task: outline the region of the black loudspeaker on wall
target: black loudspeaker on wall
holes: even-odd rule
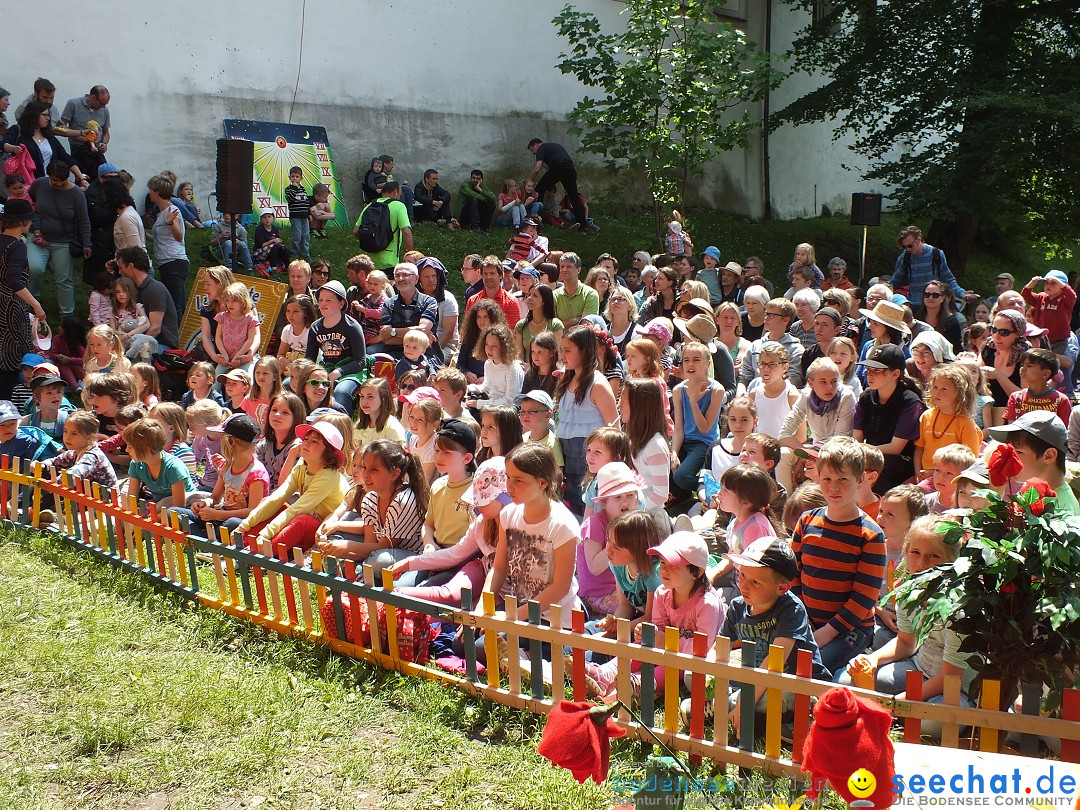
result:
[[[233,139],[218,139],[217,144],[217,171],[216,194],[218,211],[243,214],[252,213],[254,145],[253,141]]]
[[[880,225],[882,205],[882,194],[853,193],[851,197],[851,224],[863,226],[876,226]]]

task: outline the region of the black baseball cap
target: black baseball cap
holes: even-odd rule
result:
[[[871,348],[865,360],[859,361],[858,365],[862,365],[871,368],[903,371],[906,367],[906,359],[902,349],[894,344],[885,344]]]
[[[798,576],[798,565],[793,551],[788,543],[780,538],[769,537],[756,540],[740,553],[726,555],[734,564],[743,566],[769,568],[784,578],[790,580]]]
[[[43,386],[58,384],[63,384],[66,382],[60,377],[50,373],[46,373],[35,377],[30,381],[29,386],[30,390],[34,391]]]
[[[254,419],[246,413],[240,413],[229,416],[221,426],[207,428],[207,433],[217,435],[225,434],[244,442],[253,443],[259,438],[260,430]]]
[[[436,436],[444,436],[464,448],[466,452],[475,454],[477,441],[475,431],[463,420],[453,418],[443,420],[437,432]]]

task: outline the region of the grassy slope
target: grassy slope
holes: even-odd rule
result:
[[[753,222],[716,211],[695,210],[688,212],[687,225],[699,252],[710,244],[718,245],[725,260],[743,261],[750,254],[762,256],[769,276],[779,285],[797,243],[807,241],[814,244],[821,267],[835,254],[847,259],[852,277],[856,276],[863,229],[851,225],[845,216],[788,221]],[[614,254],[622,265],[628,265],[634,251],[644,249],[655,253],[659,248],[650,215],[639,214],[622,219],[597,218],[601,232],[588,234],[547,229],[552,247],[577,251],[589,263],[605,251]],[[426,224],[414,230],[417,250],[441,258],[451,274],[452,290],[461,294],[459,270],[463,256],[471,253],[504,255],[510,230],[498,227],[489,234],[453,232]],[[1045,269],[1045,262],[1033,251],[1017,245],[1010,254],[977,249],[960,281],[964,286],[991,293],[995,274],[1008,270],[1020,279]],[[867,277],[891,273],[898,251],[894,236],[906,222],[899,214],[885,214],[881,227],[869,228]],[[328,239],[312,238],[312,256],[330,259],[336,277],[344,280],[344,261],[359,251],[349,228],[333,228]],[[188,231],[187,244],[194,268],[201,264],[200,250],[209,241],[209,230]],[[76,292],[77,313],[85,316],[90,289],[79,283]],[[45,311],[56,313],[54,286],[46,281]],[[1054,263],[1065,270],[1080,269],[1080,254],[1075,259]],[[282,232],[288,245],[289,238],[287,225]]]
[[[133,575],[119,573],[44,536],[0,527],[0,694],[0,810],[128,808],[135,810],[265,807],[543,810],[547,808],[597,810],[628,801],[610,785],[576,784],[567,772],[552,767],[535,753],[543,719],[469,698],[452,690],[328,654],[326,650],[266,633],[157,591]],[[786,793],[790,787],[757,774],[738,780],[739,792],[713,794],[722,808],[770,806],[776,790]],[[611,774],[640,780],[642,751],[637,742],[615,741]],[[839,810],[843,802],[831,792],[825,796],[825,810]],[[714,774],[707,762],[697,773],[705,780]]]
[[[50,541],[5,531],[0,537],[0,745],[0,808],[233,808],[249,806],[344,808],[599,808],[611,805],[611,793],[590,784],[580,788],[566,772],[551,768],[536,755],[537,721],[497,707],[490,709],[450,691],[327,655],[324,651],[264,634],[150,589],[135,578],[113,572]]]

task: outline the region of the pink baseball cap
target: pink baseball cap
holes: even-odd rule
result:
[[[338,428],[328,422],[323,421],[312,424],[303,424],[296,427],[296,436],[302,440],[313,431],[319,433],[326,443],[339,452],[343,449],[344,440]]]
[[[661,557],[665,561],[673,565],[692,565],[702,570],[706,568],[708,564],[709,554],[706,542],[699,534],[689,531],[678,531],[673,533],[659,545],[648,550],[649,555]]]
[[[406,402],[412,405],[416,404],[423,399],[428,398],[433,399],[441,405],[441,396],[437,390],[430,386],[421,386],[408,393],[399,395],[398,402]]]
[[[44,362],[34,366],[32,370],[32,377],[35,377],[46,374],[50,374],[56,376],[60,376],[58,368],[56,364],[49,362]]]

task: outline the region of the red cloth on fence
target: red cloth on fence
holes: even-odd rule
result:
[[[890,713],[874,702],[858,697],[846,687],[835,687],[824,693],[814,709],[814,721],[804,744],[802,769],[813,777],[811,788],[806,792],[810,799],[816,798],[822,778],[828,779],[834,790],[850,804],[857,799],[869,799],[877,810],[891,807],[895,796],[893,782],[894,772],[894,748],[888,736],[892,718]],[[870,796],[855,796],[849,788],[849,780],[858,769],[867,769],[876,780],[876,786]]]

